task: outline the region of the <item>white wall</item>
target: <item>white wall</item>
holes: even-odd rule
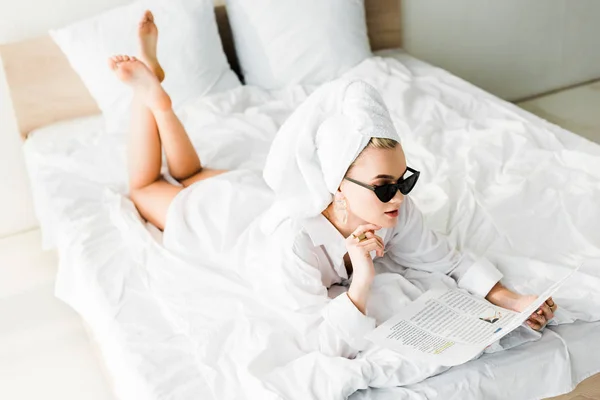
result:
[[[417,57],[448,70],[461,77],[505,99],[515,100],[600,77],[600,0],[402,0],[403,38],[405,50]]]
[[[22,40],[26,38],[42,35],[49,29],[60,27],[76,20],[90,16],[119,5],[130,3],[133,0],[15,0],[0,0],[0,43]]]

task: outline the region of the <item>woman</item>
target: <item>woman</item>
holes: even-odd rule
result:
[[[247,263],[259,266],[253,271],[262,276],[266,291],[275,293],[277,301],[294,309],[322,314],[315,338],[317,347],[324,353],[352,358],[366,347],[362,336],[376,325],[367,306],[376,275],[386,271],[414,278],[414,285],[405,289],[418,295],[419,272],[433,273],[487,299],[498,306],[520,312],[538,296],[513,293],[500,284],[501,273],[488,261],[457,252],[444,237],[426,229],[422,215],[407,196],[418,181],[419,173],[407,164],[399,138],[381,98],[373,88],[361,81],[339,81],[324,86],[309,98],[284,124],[272,145],[263,176],[275,195],[275,201],[254,225],[250,220],[235,250]],[[172,239],[190,232],[186,218],[173,203],[176,196],[179,202],[194,190],[190,185],[227,172],[203,167],[182,125],[172,110],[170,100],[160,83],[164,75],[156,56],[157,29],[151,13],[147,10],[139,26],[140,57],[116,56],[108,60],[119,79],[133,87],[132,123],[129,146],[130,174],[130,196],[143,217],[167,233]],[[550,299],[526,322],[538,331],[553,317],[557,305]],[[165,152],[170,173],[182,186],[171,185],[160,176],[162,146]],[[268,252],[258,242],[269,246],[271,268],[264,268],[260,257]],[[192,232],[201,243],[207,236]],[[267,241],[254,240],[263,233]],[[218,179],[233,175],[229,172]],[[201,229],[200,223],[191,228]]]

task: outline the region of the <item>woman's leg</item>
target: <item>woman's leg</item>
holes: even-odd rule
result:
[[[170,175],[186,187],[195,182],[218,175],[227,170],[216,170],[203,167],[199,158],[183,126],[178,118],[171,108],[165,110],[161,109],[153,110],[154,116],[165,153]]]
[[[138,28],[141,62],[134,57],[122,56],[112,57],[109,61],[110,66],[122,81],[133,87],[134,99],[132,105],[132,119],[128,145],[129,155],[130,196],[142,216],[159,228],[164,229],[168,207],[175,196],[181,191],[182,187],[169,184],[160,175],[162,159],[161,145],[164,147],[170,174],[185,187],[197,181],[217,175],[226,171],[203,168],[196,152],[185,130],[171,107],[171,100],[160,84],[164,78],[164,72],[158,62],[156,51],[158,31],[151,12],[146,10]]]
[[[142,216],[160,229],[164,229],[167,210],[173,198],[182,188],[168,183],[160,176],[161,164],[161,141],[155,119],[152,111],[148,104],[148,97],[157,91],[148,89],[154,80],[156,85],[161,86],[157,79],[142,62],[127,56],[116,56],[109,59],[109,64],[121,80],[131,85],[134,91],[134,98],[132,104],[132,117],[128,140],[128,161],[130,196]]]
[[[184,128],[170,106],[170,99],[164,104],[169,106],[155,108],[146,111],[153,114],[152,121],[159,133],[161,143],[164,149],[170,174],[174,178],[182,183],[202,170],[202,166],[198,156]],[[139,24],[138,29],[139,59],[154,73],[160,83],[164,78],[164,72],[158,60],[157,51],[158,29],[154,21],[154,16],[150,11],[146,11]],[[165,92],[164,96],[168,97]]]
[[[136,95],[134,99],[132,121],[128,146],[129,151],[130,189],[130,196],[142,216],[163,231],[166,221],[167,211],[172,200],[182,189],[194,183],[220,174],[227,171],[203,168],[196,152],[185,130],[179,120],[170,107],[170,100],[168,109],[162,107],[151,109],[143,101],[140,95]],[[160,174],[162,160],[161,156],[161,143],[165,151],[170,174],[184,186],[182,187],[173,185],[165,181]]]
[[[142,216],[163,231],[166,221],[167,211],[172,200],[182,189],[196,182],[221,174],[225,170],[216,170],[202,167],[198,156],[185,130],[179,120],[170,107],[170,101],[163,100],[168,107],[149,108],[142,99],[143,93],[136,93],[132,106],[132,120],[128,146],[129,152],[130,196]],[[162,161],[161,144],[164,147],[170,174],[184,186],[182,187],[173,185],[165,181],[160,174]]]

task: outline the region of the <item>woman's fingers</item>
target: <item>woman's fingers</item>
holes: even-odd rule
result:
[[[535,330],[539,330],[546,325],[547,322],[544,316],[539,314],[536,312],[532,314],[531,314],[527,321],[527,323],[531,328]]]
[[[536,313],[533,313],[529,318],[529,320],[538,324],[542,326],[546,324],[546,320],[544,316]]]
[[[550,297],[542,304],[538,310],[532,314],[530,316],[526,322],[531,328],[537,330],[541,330],[554,316],[554,311],[559,307],[554,302],[552,298]]]
[[[539,315],[543,315],[546,321],[547,321],[551,320],[554,316],[554,313],[550,307],[545,303],[543,303],[540,308],[536,313]]]
[[[357,227],[357,229],[355,230],[351,236],[353,235],[357,237],[364,233],[368,231],[376,231],[380,229],[381,229],[381,227],[377,225],[373,224],[365,224]]]
[[[355,246],[359,248],[367,253],[375,250],[378,256],[382,257],[384,253],[383,249],[384,245],[383,239],[375,234],[374,232],[382,228],[380,226],[373,224],[365,224],[359,226],[346,240],[348,249]],[[360,241],[359,237],[364,234],[364,238]]]
[[[368,253],[374,250],[378,251],[378,255],[383,252],[383,243],[381,242],[376,238],[372,238],[370,239],[366,239],[360,242],[357,246],[361,248],[366,254],[368,257]]]
[[[541,329],[543,325],[537,322],[533,321],[530,318],[528,321],[527,319],[527,323],[532,329],[536,330],[540,330]]]
[[[378,238],[369,238],[371,239],[366,239],[358,243],[357,246],[362,248],[369,247],[372,245],[374,245],[379,248],[382,248],[383,250],[383,245],[382,241],[378,240]]]
[[[376,253],[378,253],[382,250],[376,245],[371,245],[373,246],[368,246],[364,248],[365,252],[365,254],[364,252],[365,257],[370,258],[370,254],[368,254],[372,251],[376,251]]]
[[[378,240],[378,241],[382,246],[383,248],[384,244],[383,240],[380,236],[373,234],[375,233],[368,231],[370,232],[366,232],[367,239],[368,238],[374,238]]]
[[[552,297],[549,297],[545,302],[545,304],[547,304],[553,313],[558,309],[558,305],[553,301]]]

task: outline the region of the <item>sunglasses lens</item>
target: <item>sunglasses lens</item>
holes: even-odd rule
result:
[[[379,186],[375,189],[375,193],[379,199],[381,201],[385,203],[389,202],[396,194],[398,189],[398,186],[394,184],[388,184],[380,186]]]
[[[418,173],[415,173],[410,176],[399,183],[399,188],[402,194],[406,195],[410,193],[414,187],[418,179],[419,175]]]

